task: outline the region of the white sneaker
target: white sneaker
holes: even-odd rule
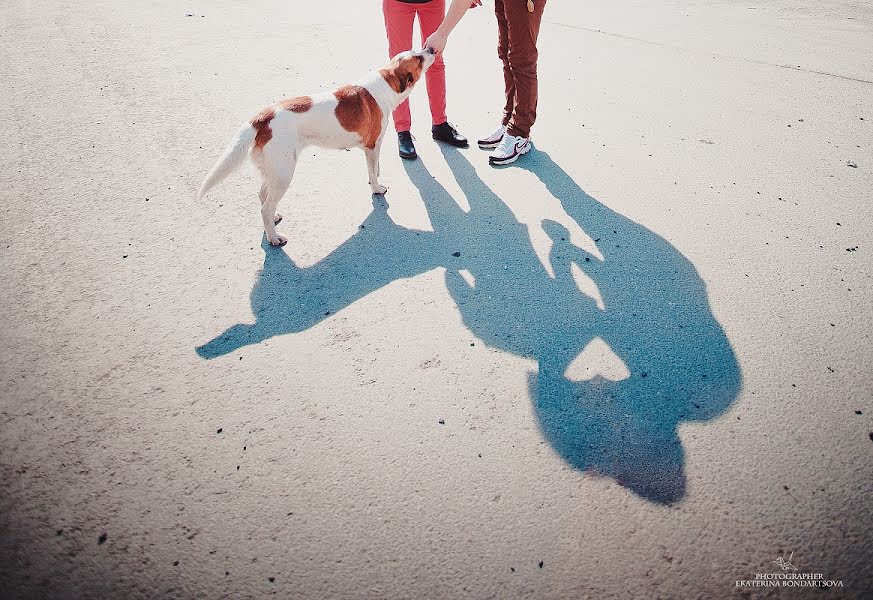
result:
[[[489,157],[490,164],[495,165],[506,165],[514,162],[521,156],[529,152],[531,148],[531,144],[530,139],[518,136],[514,136],[508,133],[504,135],[499,144]]]
[[[497,147],[502,139],[506,132],[506,125],[500,125],[494,132],[487,136],[478,140],[479,147],[483,149],[492,149]]]

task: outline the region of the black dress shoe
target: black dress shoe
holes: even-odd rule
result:
[[[398,133],[398,138],[399,154],[401,158],[408,160],[413,160],[417,158],[417,154],[410,131],[402,131]]]
[[[466,148],[469,144],[467,139],[463,136],[449,123],[446,122],[439,125],[434,125],[432,128],[433,139],[444,142],[453,146],[461,148]]]

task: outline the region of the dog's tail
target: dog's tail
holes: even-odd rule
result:
[[[242,164],[247,156],[256,135],[256,131],[252,126],[247,124],[240,131],[236,138],[226,149],[222,156],[208,173],[199,190],[197,198],[201,199],[209,190],[229,175]]]

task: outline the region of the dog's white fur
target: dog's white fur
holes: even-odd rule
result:
[[[341,108],[340,91],[300,98],[310,101],[306,108],[288,109],[279,103],[265,110],[268,115],[266,126],[267,140],[262,146],[258,146],[259,124],[255,120],[243,126],[238,135],[207,175],[198,193],[198,200],[244,162],[248,155],[261,173],[262,182],[259,194],[264,228],[269,242],[275,246],[285,245],[285,237],[276,234],[275,226],[282,218],[276,214],[277,205],[289,187],[300,152],[307,146],[314,145],[334,149],[361,148],[366,156],[370,186],[373,194],[384,194],[388,189],[379,182],[379,157],[382,140],[387,129],[389,117],[395,108],[409,96],[415,84],[436,59],[433,52],[427,49],[420,52],[404,52],[393,58],[388,67],[371,72],[355,85],[369,92],[381,112],[378,137],[374,143],[358,131],[347,130],[340,121],[339,114],[349,117],[349,103]],[[414,76],[403,69],[402,64],[408,67],[414,62],[418,67]],[[375,131],[376,123],[362,123],[358,129],[372,128],[371,133]],[[373,118],[375,113],[360,114],[362,119]],[[398,86],[398,79],[404,80]]]

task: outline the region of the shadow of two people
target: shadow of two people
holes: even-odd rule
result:
[[[287,254],[264,243],[265,262],[250,296],[255,324],[237,324],[196,350],[201,357],[214,358],[278,335],[306,330],[346,306],[393,281],[443,267],[447,287],[467,328],[487,345],[537,362],[538,370],[529,375],[529,391],[541,432],[560,456],[577,469],[609,477],[647,500],[668,505],[685,496],[684,454],[676,429],[680,422],[710,420],[725,411],[738,393],[742,382],[738,364],[726,336],[710,311],[705,286],[692,264],[663,238],[604,206],[584,192],[545,152],[532,152],[518,167],[533,172],[569,216],[597,243],[603,260],[570,244],[570,231],[552,220],[542,225],[554,242],[549,257],[555,277],[550,276],[536,256],[527,228],[480,178],[470,163],[455,149],[443,148],[443,154],[471,209],[466,213],[420,161],[403,164],[424,200],[434,231],[418,231],[398,226],[389,218],[384,198],[375,196],[373,210],[355,234],[319,263],[307,268],[298,268]],[[588,381],[573,381],[565,375],[572,362],[597,337],[604,341],[626,366],[630,375],[616,382],[597,376]],[[573,264],[597,285],[602,305],[581,292],[573,276]],[[461,273],[465,269],[472,278],[472,285]],[[532,202],[541,192],[530,192]]]

